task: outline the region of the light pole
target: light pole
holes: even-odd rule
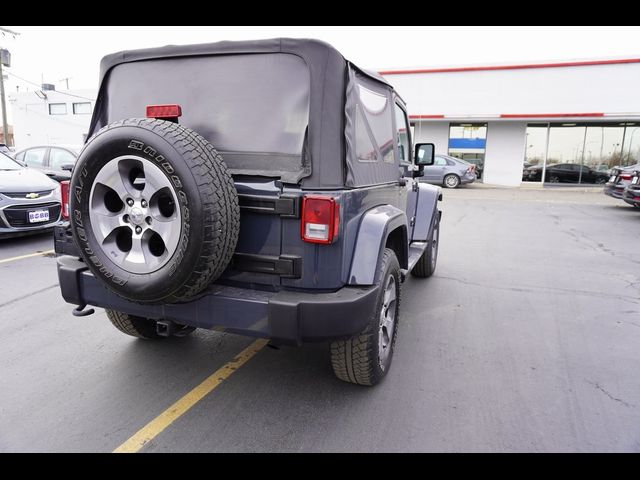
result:
[[[634,131],[631,136],[629,144],[628,156],[627,158],[629,161],[629,158],[632,153],[632,146],[634,137],[637,132],[640,131],[640,128],[636,127]],[[614,151],[615,153],[615,150]]]
[[[5,96],[4,82],[3,71],[2,48],[0,45],[0,105],[2,109],[2,120],[4,143],[8,145],[8,138],[9,136],[6,107]],[[15,38],[19,33],[0,27],[0,32],[2,36],[6,36],[6,34],[10,34]],[[8,61],[9,54],[7,50],[7,66],[9,66],[9,59]]]

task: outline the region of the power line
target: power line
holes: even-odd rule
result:
[[[6,73],[11,76],[16,78],[26,83],[33,85],[42,89],[42,85],[31,81],[17,75],[11,72],[6,71]],[[83,99],[87,100],[94,101],[94,99],[69,93],[62,91],[55,90],[56,93],[58,93],[69,96]]]

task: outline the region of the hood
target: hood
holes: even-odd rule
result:
[[[17,170],[4,171],[0,170],[0,193],[27,192],[31,192],[56,189],[58,183],[52,180],[44,174],[36,170],[28,168],[22,168]]]

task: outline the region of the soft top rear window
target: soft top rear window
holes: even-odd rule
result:
[[[223,155],[232,173],[277,176],[289,181],[296,181],[309,173],[302,154],[309,117],[310,80],[308,68],[303,59],[293,54],[271,53],[263,54],[223,55],[154,59],[120,64],[113,68],[108,78],[107,93],[107,109],[109,121],[144,116],[146,104],[179,104],[183,108],[180,123],[194,130],[211,142]]]

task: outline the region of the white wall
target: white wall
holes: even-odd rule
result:
[[[15,146],[17,150],[36,145],[58,144],[75,145],[83,145],[83,137],[88,131],[91,115],[73,113],[73,103],[91,102],[92,108],[95,103],[96,92],[92,90],[75,90],[62,92],[52,91],[45,91],[46,99],[41,98],[34,92],[27,92],[10,94],[8,103],[11,105],[13,118]],[[49,115],[49,103],[65,103],[67,107],[67,115]]]
[[[640,116],[640,96],[637,89],[640,84],[640,63],[617,64],[550,68],[453,72],[439,73],[399,74],[384,75],[407,102],[408,113],[412,115],[442,115],[459,118],[478,116],[487,118],[507,114],[584,113],[596,113],[614,114],[628,118]]]
[[[526,122],[488,122],[483,179],[483,183],[506,186],[520,186],[522,178],[522,173],[525,150],[525,144]]]
[[[415,121],[414,134],[415,136],[414,143],[435,143],[435,153],[444,155],[448,154],[449,128],[449,122],[425,122]]]

